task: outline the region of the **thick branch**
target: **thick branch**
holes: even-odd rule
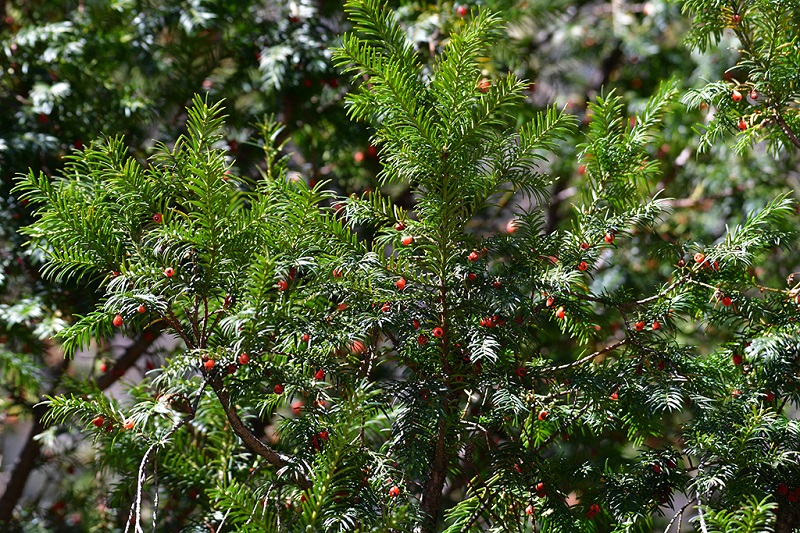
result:
[[[209,383],[223,408],[234,432],[241,438],[245,446],[254,453],[262,457],[271,464],[280,468],[287,466],[290,461],[290,457],[275,451],[254,435],[250,429],[245,426],[238,414],[234,406],[231,405],[229,393],[225,389],[221,379],[218,375],[209,379]],[[296,480],[296,484],[303,489],[307,489],[311,487],[311,482],[307,479],[299,477]]]
[[[785,120],[777,109],[774,112],[775,119],[781,128],[784,133],[797,148],[800,148],[800,139],[797,135],[786,122]]]
[[[447,473],[447,469],[450,458],[447,448],[447,420],[446,415],[440,421],[438,434],[436,440],[435,448],[430,470],[425,482],[421,503],[421,507],[426,516],[426,520],[420,531],[424,533],[432,533],[436,531],[436,526],[441,497]]]

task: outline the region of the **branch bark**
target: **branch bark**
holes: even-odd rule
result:
[[[441,419],[433,457],[431,467],[425,482],[421,503],[421,507],[427,518],[420,531],[424,533],[435,533],[439,508],[443,489],[446,478],[448,464],[450,459],[446,444],[447,434],[447,409],[445,416]]]
[[[255,436],[252,431],[244,425],[235,408],[231,403],[229,393],[225,389],[220,376],[216,375],[208,380],[208,381],[224,410],[233,430],[242,440],[245,446],[251,451],[262,457],[268,462],[273,465],[280,468],[287,466],[290,462],[290,457],[277,452]],[[301,488],[307,489],[313,486],[308,479],[298,476],[294,482]]]
[[[777,109],[775,109],[774,112],[775,119],[778,124],[783,132],[796,147],[800,149],[800,139],[787,123],[783,117]]]

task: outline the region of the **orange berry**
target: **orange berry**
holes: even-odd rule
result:
[[[657,320],[653,322],[652,327],[653,330],[656,331],[660,330],[661,326],[660,322],[658,322]]]
[[[403,290],[405,287],[407,283],[405,279],[401,277],[401,278],[396,281],[395,284],[398,290]]]
[[[123,324],[123,317],[119,314],[117,314],[113,319],[112,324],[116,327],[121,327]]]
[[[735,102],[739,103],[742,99],[742,95],[739,91],[734,89],[731,95],[731,99]]]
[[[434,337],[439,338],[443,337],[444,333],[444,332],[443,328],[439,327],[435,327],[432,332]]]
[[[137,308],[137,312],[140,314],[144,314],[146,311],[146,306],[143,304],[142,304]]]
[[[645,326],[645,322],[643,321],[639,321],[635,323],[634,327],[636,330],[637,331],[641,331],[643,330]]]
[[[247,353],[243,353],[239,355],[238,360],[239,364],[244,365],[248,364],[250,360],[250,359]]]
[[[399,487],[395,486],[393,486],[389,491],[389,493],[390,497],[394,498],[400,495],[400,491]]]
[[[174,272],[175,274],[174,268],[170,267],[166,267],[163,272],[166,277],[170,278],[174,276]]]
[[[314,376],[314,380],[320,381],[324,379],[325,377],[325,373],[323,369],[319,369],[315,372]]]
[[[132,419],[128,419],[124,422],[123,427],[125,430],[129,430],[133,429],[134,425],[134,421]]]
[[[402,238],[401,242],[403,246],[408,246],[413,243],[414,239],[413,236],[407,235]]]
[[[98,428],[102,427],[104,424],[104,417],[101,415],[99,415],[93,419],[92,422],[93,425]]]
[[[209,359],[203,363],[203,365],[207,370],[211,370],[214,366],[215,365],[215,361],[213,359]]]
[[[556,312],[556,317],[560,319],[564,319],[566,314],[565,311],[564,307],[562,306],[563,307],[559,307]]]

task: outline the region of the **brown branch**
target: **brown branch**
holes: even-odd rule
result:
[[[447,415],[450,409],[447,409],[444,416],[440,421],[434,454],[430,469],[424,485],[424,489],[421,501],[421,508],[425,515],[425,522],[420,531],[427,533],[435,532],[442,491],[446,479],[449,456],[446,443],[447,437]]]
[[[777,109],[774,109],[774,116],[776,121],[781,128],[784,133],[794,145],[798,148],[800,148],[800,139],[786,122],[783,117]]]
[[[24,489],[31,474],[35,468],[41,451],[41,443],[36,438],[45,428],[43,420],[49,408],[43,404],[39,404],[33,407],[34,420],[23,447],[15,463],[5,491],[0,500],[0,524],[10,522],[13,517],[13,511],[21,499]],[[129,368],[133,366],[155,340],[164,328],[164,323],[159,323],[146,330],[125,352],[116,362],[111,370],[97,379],[96,383],[99,390],[105,390],[121,378]],[[65,360],[54,369],[53,384],[46,395],[53,395],[60,381],[61,376],[65,373],[70,362]]]
[[[290,457],[275,451],[255,436],[251,430],[245,426],[238,414],[234,406],[231,405],[229,392],[225,389],[219,374],[209,378],[208,381],[224,410],[234,432],[240,437],[247,448],[254,453],[264,458],[268,462],[273,465],[280,468],[287,466],[290,462]],[[295,482],[300,488],[307,489],[313,486],[308,479],[298,476]]]
[[[628,343],[630,339],[626,338],[599,350],[571,363],[566,364],[555,367],[541,369],[545,372],[553,372],[568,369],[577,366],[579,366],[594,359],[599,356],[614,350]]]

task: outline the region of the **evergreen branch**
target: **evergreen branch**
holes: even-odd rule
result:
[[[784,133],[794,145],[798,148],[800,148],[800,139],[787,123],[778,109],[774,107],[773,111],[775,120],[779,125],[781,129]]]

